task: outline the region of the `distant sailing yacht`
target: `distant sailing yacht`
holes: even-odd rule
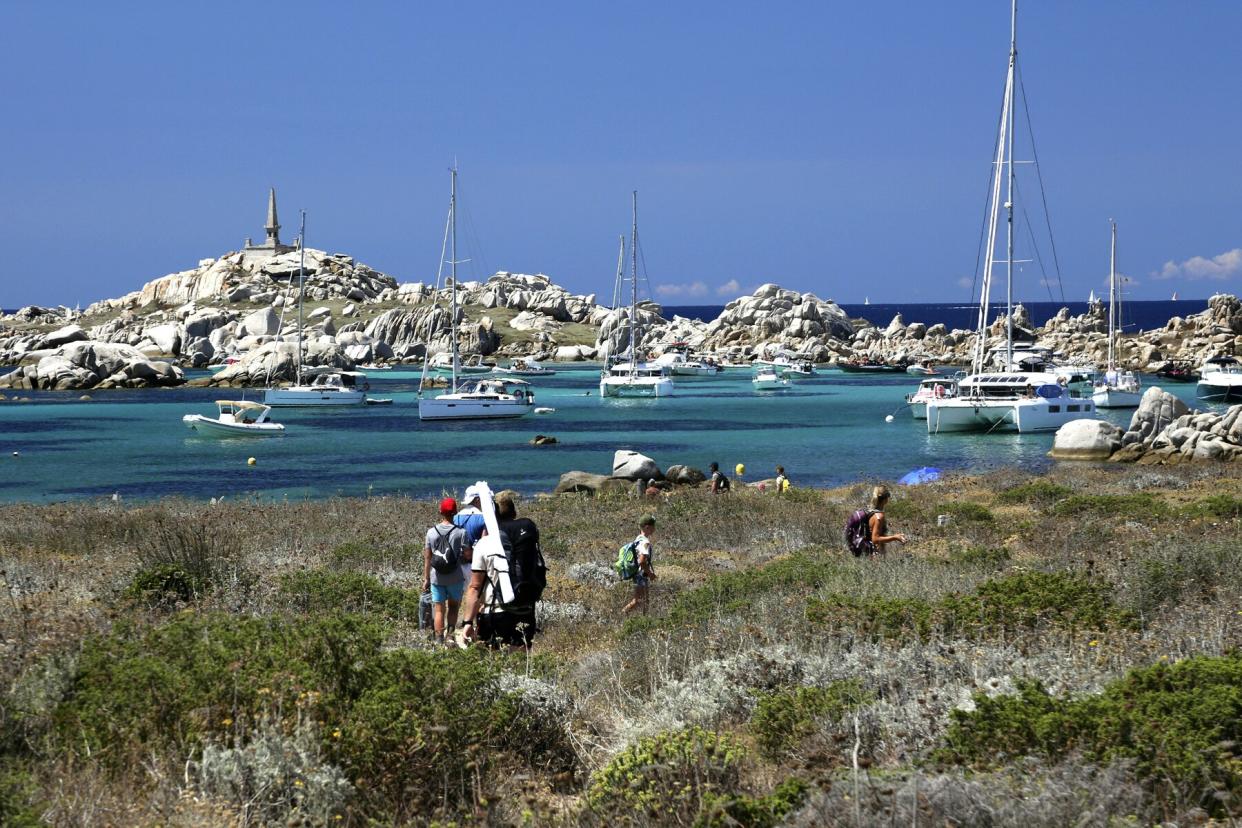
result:
[[[1116,352],[1120,326],[1120,290],[1115,269],[1116,249],[1116,224],[1114,221],[1111,234],[1109,319],[1107,369],[1103,379],[1095,384],[1092,398],[1098,408],[1137,408],[1141,400],[1140,381],[1132,371],[1119,372],[1117,368]]]
[[[962,379],[956,397],[929,400],[926,404],[928,433],[945,432],[1015,430],[1019,433],[1054,430],[1073,419],[1096,417],[1094,401],[1073,397],[1059,381],[1057,373],[1043,364],[1032,364],[1029,370],[1015,370],[1013,308],[1015,171],[1014,148],[1015,93],[1017,83],[1016,0],[1011,1],[1011,44],[1006,85],[989,191],[989,219],[972,374]],[[986,363],[989,304],[994,265],[1006,263],[1007,295],[1006,356],[1002,370],[989,370]],[[1002,202],[1006,211],[1007,257],[999,260],[995,257],[1001,218],[1000,211]],[[1002,184],[1007,182],[1007,192],[1002,194]]]
[[[601,373],[599,392],[601,396],[650,397],[661,397],[672,396],[674,392],[674,383],[667,365],[639,361],[641,334],[641,327],[637,318],[637,261],[638,257],[637,190],[632,194],[632,230],[630,247],[631,269],[631,300],[628,320],[629,338],[629,360],[606,366]],[[619,258],[614,298],[619,299],[624,278],[624,247]],[[614,311],[618,302],[614,300]]]
[[[1177,291],[1173,291],[1171,298],[1171,301],[1176,301],[1178,300],[1178,296]]]

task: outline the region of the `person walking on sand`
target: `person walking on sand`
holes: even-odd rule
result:
[[[640,519],[639,526],[640,532],[633,542],[637,567],[637,571],[634,577],[634,592],[632,600],[623,608],[623,614],[628,614],[641,606],[645,614],[648,607],[648,596],[649,584],[657,578],[653,565],[653,549],[652,540],[655,528],[655,518],[651,515],[645,515]]]
[[[891,496],[890,490],[885,486],[878,486],[873,489],[871,504],[872,513],[869,519],[869,529],[870,539],[876,554],[883,554],[887,544],[893,542],[906,543],[906,537],[904,533],[887,534],[886,516],[884,511]]]
[[[467,533],[452,522],[457,509],[457,502],[452,498],[444,498],[439,505],[440,521],[427,531],[424,552],[424,571],[423,592],[430,590],[433,607],[433,626],[437,642],[442,644],[446,641],[445,630],[455,630],[465,582],[462,566],[469,566],[471,547]]]

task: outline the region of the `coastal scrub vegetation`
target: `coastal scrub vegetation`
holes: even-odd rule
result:
[[[171,499],[133,506],[110,502],[0,506],[0,819],[4,825],[345,825],[396,824],[801,826],[890,824],[1093,825],[1185,824],[1242,818],[1242,482],[1229,467],[1119,468],[1064,464],[1039,477],[1008,469],[895,491],[888,522],[911,539],[882,557],[857,560],[842,548],[843,522],[868,497],[868,486],[777,494],[741,488],[721,497],[696,488],[649,500],[624,496],[529,498],[518,507],[539,524],[550,569],[535,653],[517,655],[435,648],[418,627],[422,530],[435,519],[433,504],[396,497],[279,502],[243,498],[211,504]],[[630,592],[610,566],[646,511],[656,514],[655,581],[647,614],[620,617]]]

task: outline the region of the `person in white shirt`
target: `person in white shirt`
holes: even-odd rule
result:
[[[644,612],[647,612],[649,583],[657,579],[653,566],[653,549],[652,540],[655,529],[655,518],[651,515],[644,515],[639,522],[640,533],[635,540],[635,553],[638,569],[634,579],[634,594],[632,599],[622,610],[626,615],[641,606]]]

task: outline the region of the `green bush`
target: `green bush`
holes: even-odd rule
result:
[[[27,771],[0,761],[0,824],[9,828],[37,828],[45,824],[35,804],[35,786]]]
[[[188,604],[195,600],[206,590],[207,586],[199,577],[187,571],[180,565],[165,563],[141,570],[136,574],[124,594],[128,597],[136,599],[153,608],[170,608],[179,603]]]
[[[281,575],[279,593],[295,611],[312,615],[338,611],[376,615],[395,620],[417,619],[419,596],[418,592],[384,585],[373,576],[350,571],[310,570]]]
[[[1121,759],[1133,760],[1137,772],[1160,801],[1197,804],[1219,814],[1223,802],[1235,802],[1242,784],[1240,759],[1234,754],[1242,737],[1242,655],[1236,653],[1221,657],[1198,656],[1172,665],[1160,664],[1135,670],[1108,685],[1101,694],[1078,698],[1053,698],[1036,682],[1021,682],[1018,694],[992,698],[976,694],[974,711],[954,711],[951,726],[936,756],[941,762],[993,768],[1015,757],[1030,755],[1059,759],[1077,750],[1090,761],[1106,764]]]
[[[694,821],[707,806],[718,805],[721,797],[736,790],[745,753],[741,745],[728,736],[691,727],[645,738],[619,754],[593,777],[586,795],[586,807],[597,816],[636,821],[641,824],[650,822],[684,824]]]
[[[149,512],[138,512],[127,521],[125,532],[143,570],[151,571],[179,569],[201,591],[224,582],[240,570],[242,561],[239,534],[233,525],[215,519],[211,514],[193,513],[176,513],[163,509],[156,509]]]
[[[1242,499],[1225,494],[1216,494],[1190,504],[1183,511],[1189,516],[1230,520],[1242,517]]]
[[[957,548],[950,551],[949,559],[951,563],[966,566],[977,566],[995,568],[1006,564],[1011,558],[1009,550],[1003,547],[992,547],[972,546],[963,548]]]
[[[797,747],[826,721],[835,721],[852,710],[873,700],[871,694],[863,689],[856,680],[836,681],[824,687],[797,687],[759,695],[750,723],[750,729],[760,749],[766,756],[775,760]]]
[[[1169,510],[1163,501],[1148,493],[1122,494],[1072,495],[1056,503],[1051,510],[1052,514],[1060,516],[1092,515],[1111,518],[1152,519],[1166,516]]]
[[[978,586],[973,594],[949,594],[934,602],[914,598],[860,597],[842,594],[832,594],[808,600],[806,614],[811,624],[833,628],[852,628],[862,635],[886,638],[927,637],[934,631],[949,635],[964,635],[983,638],[1046,626],[1069,630],[1103,630],[1120,627],[1133,627],[1136,621],[1132,613],[1114,604],[1109,586],[1080,574],[1063,572],[1021,572],[986,581]]]
[[[1071,488],[1040,478],[1005,489],[997,495],[998,502],[1009,504],[1048,503],[1068,496],[1073,493]]]
[[[639,617],[628,619],[623,629],[625,636],[660,627],[685,628],[701,626],[714,618],[745,614],[765,595],[775,593],[792,597],[802,595],[828,583],[839,564],[839,558],[823,551],[805,550],[773,561],[759,568],[715,574],[711,575],[702,586],[683,591],[675,598],[665,618]]]
[[[967,501],[954,501],[942,504],[939,509],[940,512],[952,515],[958,522],[992,522],[994,518],[992,512],[981,504]]]
[[[694,823],[695,828],[733,828],[740,825],[749,828],[772,828],[781,823],[784,817],[800,806],[805,799],[808,791],[807,783],[797,778],[784,779],[770,794],[762,796],[737,795],[729,796],[707,795]]]

